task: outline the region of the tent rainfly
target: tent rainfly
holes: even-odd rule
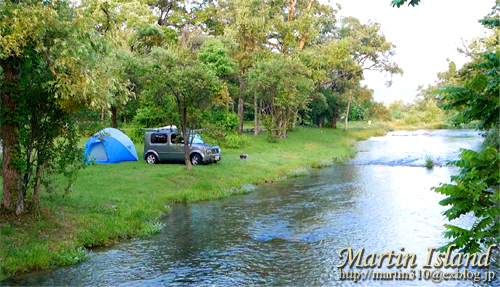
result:
[[[95,134],[86,142],[85,151],[85,162],[89,163],[94,161],[99,164],[118,163],[124,161],[138,161],[137,153],[134,145],[130,138],[122,132],[113,128],[106,128]]]

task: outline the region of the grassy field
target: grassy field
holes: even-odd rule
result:
[[[142,158],[143,147],[141,143],[136,145],[140,161],[106,165],[91,165],[80,173],[69,195],[63,196],[60,192],[44,193],[42,197],[43,206],[38,215],[27,215],[22,218],[0,218],[0,280],[18,273],[61,265],[73,264],[83,260],[88,256],[87,248],[95,246],[112,244],[123,239],[147,235],[158,232],[162,228],[158,218],[168,213],[171,205],[180,202],[191,202],[216,199],[252,191],[257,185],[307,174],[309,169],[331,166],[333,162],[341,162],[355,155],[353,147],[357,140],[363,140],[372,136],[383,135],[389,127],[374,123],[370,128],[364,123],[351,123],[349,132],[344,132],[340,126],[338,130],[311,128],[299,128],[289,134],[288,140],[280,140],[276,143],[267,143],[265,133],[256,137],[248,134],[250,145],[239,149],[222,149],[222,160],[217,164],[202,166],[195,166],[192,171],[187,171],[184,164],[170,164],[148,165]],[[245,161],[238,157],[243,153],[249,155]]]

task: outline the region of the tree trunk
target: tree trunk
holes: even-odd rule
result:
[[[35,208],[37,208],[39,207],[41,188],[40,190],[42,180],[44,176],[44,169],[45,165],[43,163],[42,165],[38,165],[36,169],[36,180],[34,185],[33,194],[33,201],[32,199]]]
[[[351,100],[352,100],[352,96],[354,89],[354,76],[351,81],[352,84],[349,93],[348,101],[346,111],[345,122],[344,131],[347,131],[348,129],[348,120],[350,108]]]
[[[239,121],[238,130],[238,134],[241,135],[243,130],[244,109],[244,100],[242,96],[239,96],[238,101],[238,115]]]
[[[325,118],[324,114],[323,116],[322,114],[319,119],[319,124],[317,125],[321,128],[324,126]]]
[[[105,114],[105,110],[103,107],[101,110],[101,124],[104,125]]]
[[[188,108],[184,107],[181,112],[181,128],[182,136],[184,139],[184,158],[186,166],[188,170],[192,170],[194,168],[193,167],[190,160],[189,154],[190,150],[189,145],[189,136],[187,133],[187,109]]]
[[[113,128],[117,128],[117,106],[115,105],[111,105],[110,112],[111,110],[111,127]]]
[[[259,117],[258,97],[257,92],[256,91],[255,93],[254,91],[254,136],[257,136],[259,133],[260,128]]]
[[[16,104],[15,99],[16,95],[19,91],[19,87],[20,71],[13,66],[16,59],[9,58],[6,60],[0,60],[0,63],[3,70],[4,82],[0,90],[0,97],[2,104],[2,126],[3,148],[3,163],[2,167],[3,181],[3,187],[2,208],[4,212],[9,212],[14,210],[15,199],[15,195],[19,193],[20,189],[20,170],[12,163],[19,151],[19,144],[18,133],[19,124],[14,118],[16,114]],[[16,213],[24,211],[24,196],[18,200],[19,209],[15,209]]]
[[[333,113],[330,126],[333,129],[337,129],[337,120],[339,113],[338,106],[334,106],[333,111]]]
[[[296,124],[298,116],[298,109],[297,109],[294,114],[292,126],[293,130],[294,129],[296,128]]]

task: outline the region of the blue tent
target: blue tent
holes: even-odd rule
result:
[[[118,163],[124,161],[138,161],[137,153],[134,145],[130,138],[122,132],[113,128],[106,128],[92,136],[86,143],[85,150],[85,162],[90,162],[94,161],[101,164],[114,163]]]

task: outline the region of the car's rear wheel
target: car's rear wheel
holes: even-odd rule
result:
[[[146,162],[149,164],[153,164],[158,163],[158,159],[156,155],[153,153],[148,153],[146,156]]]
[[[196,154],[191,155],[191,164],[193,165],[197,165],[202,164],[202,159],[200,155],[195,153]]]

